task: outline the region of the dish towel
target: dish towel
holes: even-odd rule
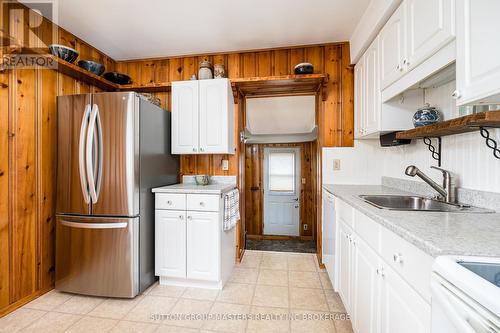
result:
[[[235,189],[226,193],[224,199],[224,215],[223,230],[226,231],[231,230],[236,224],[240,218],[239,203],[239,189]]]

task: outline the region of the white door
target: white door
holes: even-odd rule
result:
[[[359,138],[363,137],[364,133],[365,123],[365,94],[364,61],[365,57],[363,56],[358,62],[355,66],[354,73],[354,90],[355,88],[354,96],[355,118],[355,138]]]
[[[219,275],[218,247],[214,244],[220,244],[219,235],[219,228],[221,228],[221,223],[219,217],[219,213],[213,212],[201,212],[187,211],[187,218],[187,278],[194,279],[216,281],[219,279]]]
[[[189,154],[198,153],[199,147],[199,88],[198,81],[177,81],[172,83],[172,154]]]
[[[364,134],[367,135],[377,132],[380,127],[380,111],[381,109],[379,65],[378,37],[374,41],[364,54],[364,69],[365,87],[364,92],[365,100],[364,115],[365,123]]]
[[[186,278],[186,215],[185,211],[166,210],[155,210],[155,275],[160,276]]]
[[[200,105],[200,153],[234,153],[234,149],[230,152],[230,142],[233,138],[232,127],[232,118],[229,113],[234,111],[233,105],[230,101],[232,94],[230,87],[230,83],[228,79],[218,79],[214,80],[203,80],[199,81]]]
[[[264,148],[264,235],[276,235],[299,236],[300,188],[300,148]]]
[[[406,2],[403,2],[390,18],[379,34],[380,46],[380,64],[381,88],[384,89],[403,75],[404,68],[405,46],[405,29],[406,19],[405,6]]]
[[[423,300],[416,292],[413,288],[408,285],[398,274],[386,265],[380,272],[382,280],[382,284],[380,300],[381,322],[381,328],[380,332],[389,333],[419,333],[430,332],[430,305]]]
[[[374,251],[363,241],[358,238],[353,242],[353,280],[352,293],[353,291],[352,304],[353,324],[357,332],[362,333],[378,332],[379,322],[379,293],[381,286],[381,280],[377,272],[379,261],[378,257]]]
[[[339,271],[338,276],[339,280],[338,283],[339,289],[338,291],[346,308],[348,311],[352,309],[351,304],[351,239],[351,234],[349,230],[344,223],[339,220],[339,235],[338,239],[339,243],[339,252],[337,256]]]
[[[500,0],[457,0],[457,59],[456,63],[457,71],[457,105],[473,103],[477,104],[480,101],[492,104],[500,103],[500,45],[498,41],[500,33]]]
[[[406,64],[410,70],[417,66],[455,38],[455,0],[407,0],[407,62]]]

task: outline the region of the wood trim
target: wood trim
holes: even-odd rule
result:
[[[311,236],[289,236],[269,235],[253,235],[247,234],[247,238],[249,239],[258,240],[296,240],[311,241],[315,239]]]
[[[41,289],[11,304],[4,308],[0,309],[0,318],[19,308],[35,299],[52,290],[53,288],[54,287],[49,287],[47,288]]]

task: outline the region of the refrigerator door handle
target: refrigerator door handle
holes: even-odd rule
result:
[[[86,223],[74,222],[63,220],[61,220],[60,223],[65,226],[74,228],[91,229],[122,229],[127,227],[129,225],[125,222],[115,223]]]
[[[89,125],[87,133],[86,148],[86,165],[89,187],[90,197],[93,204],[97,202],[97,198],[95,178],[94,172],[93,159],[93,154],[94,134],[95,130],[97,113],[98,109],[96,104],[94,104],[91,111]]]
[[[84,198],[85,203],[90,204],[90,199],[87,179],[87,175],[85,161],[85,141],[87,132],[89,116],[91,111],[91,107],[90,104],[87,104],[84,111],[80,129],[79,148],[79,169],[80,181],[82,189],[82,193]]]
[[[96,111],[96,123],[98,148],[98,155],[97,160],[98,158],[96,177],[96,203],[99,198],[101,187],[102,182],[103,156],[103,144],[102,127],[100,114],[98,105],[94,104]]]

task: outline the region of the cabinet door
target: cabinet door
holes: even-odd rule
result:
[[[220,245],[219,234],[219,228],[222,222],[219,219],[219,213],[213,212],[198,212],[188,211],[187,216],[187,278],[193,279],[217,281],[219,278],[219,268],[218,253]]]
[[[398,274],[386,265],[382,270],[381,307],[381,328],[380,332],[389,333],[398,333],[402,332],[413,333],[419,333],[430,332],[430,305],[423,300]]]
[[[406,65],[410,70],[417,66],[455,38],[455,0],[407,0],[407,54]]]
[[[401,77],[404,71],[403,61],[405,56],[405,42],[406,2],[403,2],[390,18],[379,34],[380,46],[380,64],[381,88],[383,89]]]
[[[351,234],[349,230],[341,220],[339,220],[339,239],[338,237],[339,245],[339,252],[337,257],[339,261],[339,269],[340,271],[338,275],[339,279],[338,287],[339,286],[338,291],[347,310],[349,311],[352,309],[351,304],[351,259],[351,242],[350,240]]]
[[[378,44],[378,37],[366,51],[364,57],[364,66],[365,90],[364,94],[365,98],[364,116],[365,122],[364,134],[367,135],[372,134],[379,131],[380,127],[380,112],[381,108],[380,87]]]
[[[155,275],[160,276],[186,278],[186,211],[164,210],[155,210]]]
[[[369,333],[378,331],[379,323],[379,294],[381,286],[381,280],[377,272],[379,265],[379,258],[373,250],[361,239],[358,238],[353,241],[353,284],[352,289],[353,293],[352,302],[352,307],[353,325],[358,333]]]
[[[364,105],[365,101],[365,94],[364,61],[364,57],[362,57],[355,66],[354,73],[354,78],[355,84],[354,89],[355,89],[354,93],[355,121],[355,138],[360,138],[364,135],[365,121],[365,109]]]
[[[500,103],[500,43],[497,42],[500,31],[500,22],[499,18],[500,8],[500,0],[457,0],[457,59],[456,63],[457,69],[457,104],[461,105],[472,103],[484,102],[492,104]]]
[[[216,79],[214,80],[203,80],[199,81],[200,89],[200,153],[225,153],[234,154],[234,146],[233,119],[234,105],[232,102],[232,94],[229,79]]]
[[[172,83],[172,154],[194,154],[198,153],[199,145],[199,88],[198,81],[181,81]]]

